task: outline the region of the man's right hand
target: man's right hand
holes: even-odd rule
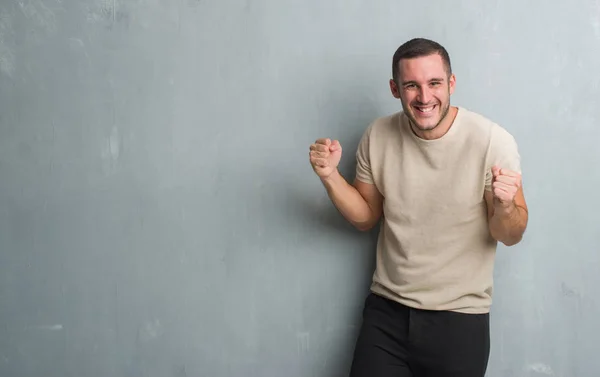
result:
[[[338,140],[331,141],[329,138],[322,138],[315,141],[310,147],[310,151],[309,155],[311,164],[316,174],[322,179],[329,177],[332,173],[336,171],[342,155],[342,148]]]

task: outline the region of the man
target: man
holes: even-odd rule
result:
[[[320,139],[310,146],[310,161],[333,203],[342,215],[359,230],[367,231],[382,221],[377,245],[376,264],[370,293],[365,302],[362,325],[356,345],[350,377],[484,377],[490,350],[489,313],[492,297],[493,264],[498,241],[510,247],[521,240],[528,221],[528,212],[521,184],[520,158],[515,139],[503,128],[482,116],[463,108],[449,105],[456,83],[447,50],[434,41],[418,38],[401,45],[393,56],[392,75],[389,84],[393,96],[402,102],[403,111],[377,119],[367,128],[358,146],[356,176],[352,186],[337,171],[343,148],[337,140]]]

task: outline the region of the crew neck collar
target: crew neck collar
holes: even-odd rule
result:
[[[465,110],[459,106],[453,106],[457,108],[457,112],[450,127],[446,133],[440,137],[435,139],[424,139],[420,137],[416,134],[412,128],[410,123],[410,119],[404,113],[403,115],[405,119],[405,124],[407,128],[407,132],[410,134],[413,139],[419,143],[426,144],[431,144],[440,143],[452,137],[457,131],[461,123],[460,119]]]

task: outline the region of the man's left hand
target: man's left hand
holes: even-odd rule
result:
[[[495,207],[500,207],[506,209],[512,207],[516,195],[522,183],[521,178],[521,174],[507,169],[496,166],[492,166],[492,189]]]

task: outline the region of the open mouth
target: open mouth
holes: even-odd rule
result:
[[[423,115],[431,114],[433,111],[437,106],[438,105],[431,105],[427,106],[413,106],[414,110],[415,108],[416,113]]]

